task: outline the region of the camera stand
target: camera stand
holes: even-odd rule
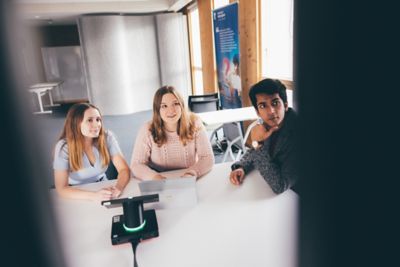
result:
[[[158,229],[158,225],[155,210],[143,210],[143,203],[155,202],[159,200],[158,194],[154,194],[152,195],[140,196],[136,197],[103,201],[102,203],[105,207],[110,208],[116,207],[122,205],[123,207],[123,214],[113,216],[112,221],[111,241],[113,245],[125,243],[134,241],[139,242],[143,240],[159,236]]]

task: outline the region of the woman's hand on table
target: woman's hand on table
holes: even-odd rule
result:
[[[162,179],[166,179],[166,177],[158,173],[158,174],[155,175],[151,178],[153,179],[157,179],[161,180]]]
[[[106,188],[104,188],[98,191],[94,192],[93,199],[94,200],[101,200],[99,201],[110,200],[112,197],[113,193],[110,187]]]
[[[197,173],[195,171],[191,170],[188,170],[184,172],[181,176],[182,178],[185,177],[197,177]]]

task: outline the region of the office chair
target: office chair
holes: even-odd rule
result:
[[[200,95],[191,95],[190,94],[189,99],[191,98],[196,99],[206,99],[219,98],[218,93],[217,91],[217,93],[213,93]]]
[[[214,94],[198,95],[192,95],[188,97],[188,106],[191,111],[195,113],[198,113],[211,111],[215,111],[220,109],[220,105],[218,95],[218,93],[212,93]],[[215,136],[215,144],[217,148],[219,151],[223,151],[220,141],[218,137],[218,132],[222,127],[222,123],[221,125],[207,126],[206,125],[206,130],[208,131],[212,131],[212,135],[210,138],[210,142],[212,142]]]
[[[190,95],[188,99],[188,105],[190,110],[194,112],[203,112],[216,110],[220,109],[220,107],[218,93],[212,93],[214,94],[196,95]],[[199,108],[194,106],[200,106],[198,105],[202,106],[201,111],[197,111],[193,109],[197,109]],[[217,109],[214,108],[212,103],[209,102],[215,102],[216,108]],[[204,107],[204,106],[208,106],[209,107]]]
[[[219,99],[217,98],[210,98],[212,99],[196,100],[192,100],[190,106],[190,110],[195,113],[198,113],[210,111],[214,111],[219,109]]]

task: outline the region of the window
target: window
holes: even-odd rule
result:
[[[261,3],[261,36],[262,58],[261,68],[263,77],[275,78],[287,81],[293,81],[293,0],[262,0]]]
[[[193,94],[203,94],[204,91],[203,86],[202,62],[201,55],[200,29],[199,22],[199,14],[197,5],[194,5],[188,8],[189,30],[190,40],[191,62],[192,84],[193,90]]]
[[[190,40],[191,67],[192,81],[192,86],[193,90],[192,94],[196,95],[200,95],[204,94],[203,81],[203,73],[201,51],[200,26],[199,23],[199,12],[197,2],[187,8],[189,36]],[[222,7],[227,5],[231,2],[228,0],[215,0],[211,3],[214,9]]]

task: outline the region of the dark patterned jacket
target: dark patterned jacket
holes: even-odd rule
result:
[[[232,165],[232,169],[236,169],[240,167],[244,169],[245,174],[247,174],[254,169],[258,170],[265,180],[270,186],[274,193],[279,194],[292,187],[297,180],[298,175],[295,158],[295,127],[297,116],[293,109],[289,108],[285,115],[282,127],[268,138],[261,147],[256,150],[252,148],[246,152],[239,162]]]

